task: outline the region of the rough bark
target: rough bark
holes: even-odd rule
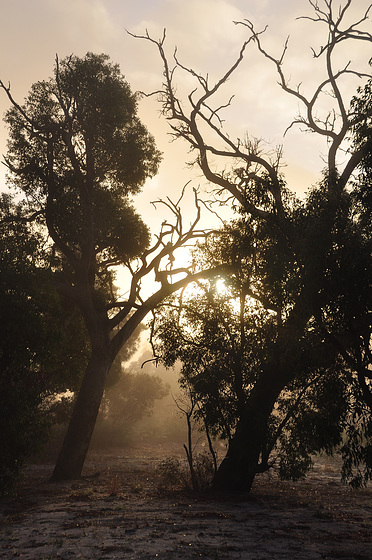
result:
[[[112,363],[112,359],[110,351],[109,345],[105,344],[99,348],[93,349],[77,398],[61,450],[52,475],[52,480],[56,481],[78,479],[80,478],[90,443],[100,406],[107,376]]]
[[[258,381],[247,402],[244,410],[238,421],[236,430],[230,441],[227,453],[216,472],[213,483],[213,488],[218,491],[227,492],[250,492],[255,476],[259,470],[260,456],[267,439],[267,426],[269,417],[273,409],[276,400],[281,391],[283,383],[278,383],[275,373],[271,373]]]
[[[302,343],[302,335],[308,319],[313,315],[312,306],[307,303],[313,294],[313,289],[312,285],[307,285],[289,317],[284,328],[280,329],[277,340],[272,349],[271,354],[264,363],[261,371],[251,392],[242,405],[236,429],[230,441],[227,453],[220,465],[214,478],[213,485],[215,490],[225,492],[250,492],[256,475],[266,467],[259,464],[268,442],[268,422],[276,401],[289,382],[296,376],[297,364],[303,352]]]

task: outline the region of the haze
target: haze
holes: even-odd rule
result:
[[[33,82],[47,78],[51,75],[56,53],[61,58],[73,53],[81,57],[88,51],[107,53],[118,64],[134,90],[151,92],[161,85],[162,70],[157,51],[147,42],[134,39],[125,30],[142,35],[146,29],[157,39],[161,36],[163,29],[167,28],[167,47],[170,55],[177,44],[179,58],[186,65],[215,79],[232,64],[247,33],[246,29],[233,23],[247,18],[253,21],[259,30],[268,25],[265,40],[275,56],[279,56],[286,36],[291,36],[286,66],[287,73],[295,84],[302,82],[307,90],[319,79],[320,68],[313,63],[310,46],[320,46],[322,28],[304,20],[295,20],[299,15],[311,15],[311,7],[307,0],[197,0],[138,0],[63,0],[17,0],[13,2],[1,0],[2,23],[0,29],[0,77],[5,83],[10,82],[13,97],[22,102]],[[299,192],[303,191],[316,181],[323,166],[321,155],[324,148],[320,141],[293,128],[283,140],[284,131],[298,111],[297,104],[282,92],[277,84],[274,67],[260,57],[252,44],[247,52],[244,63],[225,89],[227,100],[230,94],[235,94],[233,105],[228,113],[229,121],[227,125],[231,133],[241,137],[246,131],[271,143],[273,147],[284,142],[284,159],[287,165],[285,172],[290,186]],[[138,201],[139,209],[146,222],[155,223],[157,214],[149,202],[164,195],[177,196],[184,184],[191,178],[195,186],[206,183],[197,171],[190,171],[184,163],[189,160],[186,146],[180,142],[170,144],[167,125],[159,113],[159,106],[154,98],[146,98],[140,103],[140,116],[155,137],[164,157],[159,175],[147,184]],[[362,15],[370,0],[360,0],[351,6],[349,18],[356,12]],[[0,134],[0,153],[5,154],[7,131],[1,123]],[[4,93],[0,97],[0,112],[2,116],[10,105]],[[351,58],[357,64],[359,51],[345,53],[346,59]],[[1,165],[0,188],[5,189],[5,168]],[[181,80],[179,86],[187,91],[189,84]],[[353,83],[344,85],[353,94]]]

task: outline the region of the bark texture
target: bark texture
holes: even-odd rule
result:
[[[106,342],[93,350],[74,407],[73,411],[61,450],[54,469],[52,477],[54,481],[78,479],[80,478],[90,443],[100,406],[107,376],[113,360],[111,356],[110,347],[107,340]]]
[[[228,450],[215,475],[213,483],[213,488],[218,491],[247,493],[251,490],[256,474],[262,470],[259,465],[262,452],[267,441],[267,430],[268,420],[281,389],[281,384],[278,384],[278,377],[274,372],[259,379],[248,400],[244,410],[238,421],[237,428],[230,442]]]

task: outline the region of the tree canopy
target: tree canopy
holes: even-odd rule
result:
[[[231,314],[214,316],[220,302],[207,313],[200,302],[188,303],[180,315],[190,313],[204,342],[209,341],[214,349],[204,355],[210,362],[205,371],[217,372],[224,389],[227,375],[230,397],[239,402],[230,372],[237,354],[232,349],[226,328],[237,333],[240,346],[243,333],[253,353],[243,371],[249,380],[239,401],[243,403],[228,445],[228,451],[215,476],[214,487],[220,490],[250,490],[256,473],[265,468],[272,429],[277,433],[282,421],[287,418],[281,437],[282,457],[288,456],[287,466],[283,461],[282,473],[291,474],[291,465],[306,469],[309,453],[339,444],[346,431],[350,437],[349,456],[345,447],[345,474],[357,483],[371,476],[371,390],[370,347],[371,334],[370,267],[370,186],[371,74],[359,70],[349,61],[342,65],[340,44],[365,44],[367,61],[372,37],[364,28],[371,7],[352,22],[348,19],[351,0],[344,1],[336,11],[331,1],[310,2],[312,15],[304,17],[324,29],[322,46],[312,48],[314,58],[326,74],[307,96],[303,84],[294,85],[287,76],[285,66],[289,45],[287,40],[280,55],[273,55],[265,45],[265,32],[257,30],[249,19],[236,23],[245,27],[248,35],[231,67],[215,82],[181,62],[177,51],[172,62],[166,53],[166,34],[158,41],[147,34],[141,37],[157,47],[163,66],[163,85],[157,93],[174,138],[186,141],[193,155],[193,164],[198,165],[222,204],[229,200],[240,215],[241,223],[248,225],[247,236],[237,245],[232,240],[228,257],[241,273],[233,272],[242,295],[252,297],[264,317],[255,325],[255,310],[241,321],[242,328],[238,329]],[[280,88],[299,103],[300,111],[285,130],[298,126],[328,140],[324,171],[317,185],[310,186],[304,201],[297,201],[285,181],[282,150],[266,151],[260,140],[247,135],[244,141],[229,133],[224,113],[234,100],[221,101],[225,85],[233,73],[239,72],[248,49],[253,46],[275,67]],[[181,73],[194,83],[189,95],[181,98],[177,88],[177,76]],[[351,79],[361,84],[350,106],[346,100],[344,86]],[[190,365],[194,357],[164,340],[166,356],[171,357],[173,348]],[[286,417],[300,395],[308,402],[301,412]],[[223,357],[225,369],[214,362],[225,347],[221,340],[228,340],[228,350]],[[327,411],[327,397],[333,393],[335,406]],[[320,106],[326,95],[329,100],[328,111]],[[366,468],[364,475],[357,471],[362,459]],[[288,404],[284,405],[288,391],[292,396]],[[324,430],[329,423],[330,428],[327,441]],[[242,369],[237,385],[242,387]],[[354,479],[351,464],[357,469]],[[172,331],[176,339],[180,332]]]
[[[131,204],[129,196],[139,191],[146,179],[156,173],[160,158],[153,139],[138,118],[136,97],[121,74],[118,66],[111,63],[108,56],[89,53],[83,58],[71,56],[61,61],[56,60],[53,77],[48,80],[34,83],[24,104],[20,105],[13,100],[10,89],[1,84],[12,104],[5,117],[9,130],[8,152],[5,161],[10,173],[8,182],[23,195],[21,219],[29,220],[42,243],[48,248],[48,268],[59,294],[78,307],[83,319],[90,346],[90,359],[87,368],[102,368],[102,382],[97,394],[102,394],[105,378],[116,353],[110,349],[110,310],[116,296],[112,266],[120,264],[129,264],[149,246],[149,230]],[[91,379],[86,385],[95,385]],[[95,397],[98,406],[101,398]],[[90,432],[94,425],[91,419]]]
[[[146,179],[156,173],[161,157],[154,140],[137,116],[137,98],[121,74],[118,66],[111,63],[108,56],[89,53],[83,58],[71,56],[61,61],[57,58],[53,75],[49,80],[36,82],[22,106],[13,99],[10,88],[0,82],[12,105],[5,117],[9,130],[8,150],[5,161],[9,171],[9,185],[17,190],[22,199],[22,213],[8,218],[31,223],[44,243],[54,287],[61,296],[76,306],[83,320],[90,351],[65,439],[53,475],[55,479],[78,478],[81,474],[100,405],[108,373],[117,354],[128,341],[146,315],[164,298],[186,282],[187,270],[183,269],[183,280],[171,281],[179,272],[173,268],[173,252],[194,237],[204,234],[196,229],[200,216],[198,197],[195,190],[195,220],[186,231],[183,225],[180,207],[184,192],[175,204],[169,198],[164,205],[172,217],[164,220],[160,231],[151,246],[149,231],[131,202],[131,196],[140,190]],[[123,264],[129,274],[127,297],[123,298],[114,284],[115,268]],[[151,273],[160,287],[145,297],[141,294],[142,279]]]
[[[300,268],[289,251],[280,234],[252,219],[245,217],[234,221],[194,250],[194,267],[203,268],[207,263],[229,262],[232,272],[228,278],[201,281],[165,302],[158,308],[153,328],[154,346],[158,357],[169,367],[181,362],[181,383],[197,405],[194,409],[194,417],[214,435],[231,443],[245,412],[264,365],[273,355],[287,315],[297,299],[301,284]],[[282,477],[296,479],[304,476],[310,467],[314,453],[341,451],[344,460],[343,477],[356,486],[367,482],[372,476],[370,453],[371,413],[369,406],[369,381],[358,380],[357,353],[364,371],[371,364],[369,352],[362,358],[370,339],[370,312],[371,238],[364,238],[356,218],[356,207],[351,196],[346,196],[332,234],[332,249],[327,257],[327,266],[321,294],[322,317],[309,320],[293,356],[291,346],[287,346],[280,356],[282,366],[290,368],[291,379],[284,385],[267,420],[267,429],[263,439],[258,472],[276,467]],[[309,205],[295,201],[286,209],[298,221],[305,219]]]
[[[110,63],[107,56],[88,53],[84,59],[73,56],[56,62],[54,78],[34,84],[23,106],[14,103],[4,118],[10,131],[6,164],[12,173],[12,184],[24,192],[33,210],[39,212],[46,221],[48,232],[57,248],[75,269],[90,253],[91,266],[98,266],[102,271],[107,264],[125,262],[138,255],[149,242],[148,230],[130,204],[128,195],[138,192],[146,178],[156,173],[160,157],[153,140],[136,115],[136,98],[121,75],[118,66]]]

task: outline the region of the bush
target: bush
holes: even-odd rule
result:
[[[2,370],[0,374],[0,432],[1,436],[0,445],[0,494],[5,495],[11,493],[26,459],[38,452],[47,441],[49,433],[49,421],[42,409],[42,402],[41,389],[38,383],[38,377],[32,372],[20,368],[16,371]]]
[[[187,461],[182,461],[177,458],[171,457],[162,461],[158,467],[158,472],[160,476],[159,489],[164,490],[185,489],[189,491],[195,491],[202,492],[211,488],[214,474],[214,466],[212,458],[209,453],[204,452],[195,455],[192,466],[194,477],[191,476],[191,471]]]

